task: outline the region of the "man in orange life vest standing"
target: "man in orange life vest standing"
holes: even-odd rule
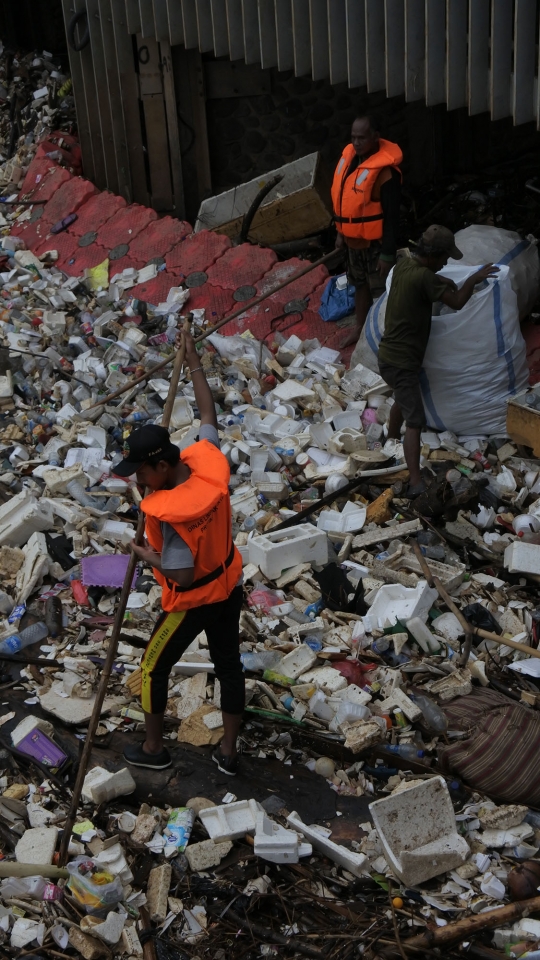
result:
[[[363,328],[372,299],[369,281],[369,266],[377,260],[376,269],[384,281],[395,262],[400,211],[401,177],[399,166],[403,156],[400,147],[393,142],[380,138],[375,120],[369,115],[357,116],[352,125],[351,143],[346,146],[335,171],[331,192],[337,234],[336,249],[346,245],[348,281],[356,288],[355,299],[356,325],[341,344],[342,348],[356,342]]]
[[[136,474],[138,483],[153,491],[140,503],[146,517],[146,546],[131,546],[138,557],[153,568],[154,575],[162,588],[162,613],[156,624],[141,661],[141,703],[145,716],[146,738],[143,744],[128,745],[123,757],[132,765],[162,770],[171,764],[171,757],[163,742],[163,721],[168,695],[168,680],[172,667],[199,633],[205,630],[216,677],[220,680],[224,737],[212,756],[222,773],[233,775],[237,772],[237,738],[243,715],[245,695],[244,677],[239,650],[239,621],[242,604],[242,559],[232,540],[231,508],[228,487],[230,473],[228,462],[220,450],[214,402],[191,335],[186,335],[186,359],[190,369],[201,424],[198,441],[181,452],[170,440],[168,430],[156,425],[146,425],[132,432],[127,442],[128,454],[114,469],[116,475],[126,477]]]

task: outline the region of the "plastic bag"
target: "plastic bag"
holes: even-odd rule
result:
[[[337,321],[355,312],[355,286],[348,285],[341,290],[337,286],[338,277],[331,277],[328,282],[321,298],[321,303],[319,309],[319,314],[323,321]]]
[[[67,864],[66,868],[70,874],[67,885],[75,900],[84,907],[87,913],[99,916],[105,916],[123,897],[123,886],[119,878],[115,877],[94,859],[81,856]]]

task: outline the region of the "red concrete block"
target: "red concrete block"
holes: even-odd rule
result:
[[[77,211],[78,219],[69,227],[70,232],[80,237],[91,231],[97,231],[121,209],[126,208],[126,201],[121,197],[105,191],[92,197]]]
[[[329,276],[328,272],[324,266],[320,266],[272,294],[271,299],[286,303],[293,299],[305,299],[318,287],[325,283]],[[277,265],[257,283],[258,293],[267,293],[293,274],[303,269],[309,264],[305,261],[294,258]]]
[[[211,266],[207,271],[209,282],[215,285],[234,290],[243,285],[253,285],[268,272],[277,261],[277,256],[272,250],[245,243],[236,247],[232,247]]]
[[[46,205],[41,219],[52,225],[60,221],[72,213],[76,213],[89,199],[99,193],[97,189],[90,181],[77,177],[73,177],[60,186],[51,199]]]
[[[104,223],[98,231],[97,243],[102,246],[108,251],[121,244],[129,244],[147,227],[150,222],[157,220],[157,214],[154,210],[135,203],[121,209],[109,220]]]
[[[231,290],[224,289],[206,282],[203,286],[190,289],[190,296],[185,307],[186,311],[203,308],[206,310],[205,319],[213,324],[217,322],[227,315],[237,309],[239,305],[233,299]]]
[[[171,287],[178,286],[177,278],[172,275],[165,270],[161,270],[154,279],[137,285],[131,288],[129,292],[131,296],[155,305],[160,303],[166,301]]]
[[[146,261],[142,261],[141,259],[135,259],[129,254],[118,260],[110,260],[109,271],[109,276],[111,280],[117,273],[121,273],[124,269],[133,267],[137,270],[143,267]]]
[[[31,248],[34,254],[39,257],[48,251],[55,250],[58,252],[58,264],[74,256],[78,252],[77,237],[70,235],[65,231],[56,235],[48,234]]]
[[[55,162],[50,160],[45,157],[39,157],[35,156],[31,162],[19,190],[19,198],[24,199],[27,193],[34,190],[39,184],[48,171],[56,167]]]
[[[26,198],[32,200],[37,204],[44,204],[49,201],[62,184],[71,179],[71,174],[66,170],[57,166],[51,166],[49,161],[49,169],[45,171],[38,183],[34,183],[33,187],[26,191]]]
[[[10,233],[21,238],[24,242],[28,250],[33,250],[35,245],[41,242],[47,234],[51,225],[39,218],[32,223],[28,220],[16,225],[10,229]]]
[[[205,230],[191,236],[173,248],[165,257],[168,271],[176,273],[180,276],[188,276],[191,272],[201,271],[206,272],[211,265],[231,247],[231,242],[228,237],[209,231]]]
[[[166,216],[150,223],[130,244],[130,256],[135,259],[142,260],[143,265],[155,257],[163,257],[177,244],[184,240],[192,231],[191,225],[187,222]]]
[[[108,258],[108,251],[96,243],[86,247],[80,247],[76,245],[72,253],[67,255],[62,261],[58,261],[59,268],[71,276],[82,276],[85,269],[93,268]]]

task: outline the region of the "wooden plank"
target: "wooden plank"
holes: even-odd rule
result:
[[[469,16],[468,77],[468,103],[469,115],[475,115],[487,111],[489,107],[489,32],[490,4],[489,0],[477,0],[469,5]]]
[[[229,46],[226,5],[225,0],[211,0],[211,11],[214,52],[216,57],[227,56],[229,53]]]
[[[196,11],[198,39],[198,44],[200,52],[213,52],[213,35],[211,7],[210,0],[196,0]]]
[[[513,21],[513,15],[512,4],[506,1],[492,0],[491,7],[491,60],[490,83],[490,104],[491,120],[497,120],[510,115],[511,111],[512,53],[513,39],[512,35]]]
[[[91,132],[91,126],[88,113],[81,58],[81,54],[75,51],[68,45],[70,72],[72,80],[76,111],[78,132],[81,147],[84,176],[95,182],[96,178],[96,172],[94,156],[94,149],[98,149],[98,145],[94,143]],[[62,0],[64,20],[66,27],[76,9],[84,7],[84,0],[78,4],[76,0]]]
[[[131,33],[127,32],[126,13],[123,0],[111,0],[112,24],[115,42],[125,128],[129,133],[127,140],[132,195],[131,200],[147,206],[150,202],[142,134],[138,76],[135,67],[135,58]]]
[[[154,36],[158,41],[163,40],[169,41],[169,27],[166,0],[152,0],[154,23]]]
[[[168,143],[166,114],[158,42],[152,38],[144,38],[138,36],[140,86],[144,112],[147,153],[150,177],[151,205],[159,212],[171,211],[173,207],[173,198]],[[141,52],[145,54],[141,60]]]
[[[309,0],[309,9],[311,44],[312,78],[315,81],[328,78],[330,74],[330,63],[327,6],[327,0]]]
[[[258,8],[254,0],[242,0],[242,19],[244,39],[244,57],[246,64],[260,64],[260,42],[259,29]]]
[[[514,18],[514,76],[513,99],[513,119],[515,125],[532,121],[536,114],[534,92],[537,32],[536,27],[536,0],[516,0]]]
[[[115,160],[116,165],[119,194],[129,203],[132,199],[132,192],[129,157],[127,145],[127,139],[118,67],[118,59],[114,34],[112,27],[112,15],[111,0],[98,0],[99,16],[107,82],[107,89],[112,128]]]
[[[135,34],[140,32],[141,28],[140,13],[138,0],[125,0],[125,10],[127,21],[127,29],[130,34]]]
[[[511,400],[507,405],[507,412],[506,425],[508,434],[512,441],[531,447],[535,456],[540,456],[540,413],[535,410],[516,403]]]
[[[185,206],[184,191],[177,105],[170,45],[166,41],[162,41],[160,45],[164,95],[168,134],[174,210],[176,216],[181,219],[185,219]]]
[[[153,37],[155,29],[152,0],[139,0],[139,7],[141,26],[140,32],[143,38]]]
[[[467,56],[468,0],[447,0],[447,50],[446,73],[446,93],[447,107],[450,111],[467,105]]]
[[[294,68],[296,76],[301,76],[311,73],[311,43],[309,23],[309,0],[291,0],[292,8],[293,45],[294,53]]]
[[[226,0],[227,23],[229,50],[229,55],[231,60],[244,59],[244,42],[242,18],[242,7],[241,0]]]
[[[411,102],[423,99],[425,95],[425,19],[424,0],[405,0],[405,94],[407,102]]]
[[[347,59],[348,79],[348,85],[352,88],[365,86],[367,78],[366,67],[366,43],[365,20],[365,0],[346,0]]]
[[[276,28],[276,34],[278,65],[278,71],[284,71],[294,69],[294,58],[292,16],[291,0],[274,0],[275,4]]]
[[[183,43],[184,40],[182,10],[180,0],[166,0],[169,29],[169,41],[171,46]]]
[[[202,59],[199,51],[192,51],[189,57],[190,96],[192,107],[192,123],[195,134],[194,148],[195,152],[198,183],[201,197],[206,197],[212,195],[212,186],[207,127],[206,104],[204,85],[204,76]]]
[[[348,78],[348,73],[346,52],[347,42],[345,0],[327,0],[327,9],[329,57],[330,83],[335,84],[346,82]]]
[[[195,0],[177,0],[182,6],[184,42],[186,49],[198,48],[198,33]]]
[[[385,24],[385,57],[386,91],[388,97],[404,94],[405,89],[405,71],[404,67],[405,51],[405,25],[403,0],[384,0]]]
[[[426,105],[431,106],[445,102],[446,96],[445,67],[446,59],[446,17],[445,0],[425,0],[426,48]]]
[[[258,0],[259,35],[260,39],[260,59],[262,68],[267,69],[277,66],[276,19],[275,15],[274,0]]]
[[[385,89],[386,81],[385,58],[385,13],[384,4],[379,0],[365,0],[366,34],[366,55],[367,77],[367,88],[369,93]]]
[[[115,193],[119,192],[118,172],[116,167],[115,148],[111,110],[108,96],[106,66],[100,24],[98,0],[87,0],[88,22],[89,26],[96,94],[93,110],[97,113],[102,139],[105,169],[105,186]]]

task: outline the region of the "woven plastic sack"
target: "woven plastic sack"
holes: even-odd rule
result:
[[[323,321],[337,321],[353,313],[355,309],[355,290],[354,286],[348,285],[342,289],[337,288],[338,277],[331,277],[328,282],[321,298],[321,303],[319,309],[319,314]]]
[[[462,310],[457,312],[440,304],[435,304],[431,334],[421,373],[421,385],[428,427],[438,430],[450,430],[459,436],[502,435],[506,434],[506,402],[508,398],[525,389],[528,381],[525,344],[520,329],[516,295],[512,287],[509,265],[500,267],[497,277],[482,283]],[[378,373],[377,353],[384,330],[385,311],[392,274],[389,274],[386,291],[371,308],[361,337],[351,357],[351,367],[359,363]],[[440,274],[451,278],[458,286],[481,266],[461,266],[449,264]]]

